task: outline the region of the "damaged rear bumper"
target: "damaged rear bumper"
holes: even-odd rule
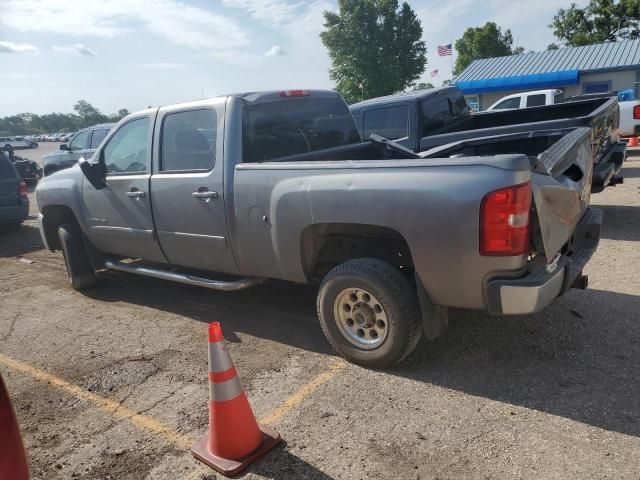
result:
[[[550,264],[537,267],[521,278],[513,279],[499,278],[490,280],[487,285],[488,309],[491,314],[513,315],[534,313],[542,309],[572,286],[597,248],[599,242],[602,219],[602,211],[594,208],[588,208],[577,226],[567,251],[558,257]]]

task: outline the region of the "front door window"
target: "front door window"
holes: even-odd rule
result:
[[[144,173],[146,171],[147,159],[147,143],[149,139],[148,131],[149,129],[149,121],[148,117],[144,117],[129,122],[122,126],[111,138],[103,150],[104,162],[107,173],[114,174]]]

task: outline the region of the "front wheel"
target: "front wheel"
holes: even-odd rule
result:
[[[373,258],[362,258],[348,261],[336,267],[326,275],[320,287],[317,300],[318,314],[323,331],[335,350],[348,360],[368,367],[379,368],[389,367],[398,364],[414,350],[422,335],[418,301],[415,287],[398,269],[387,263]]]
[[[90,262],[82,236],[82,231],[77,223],[69,223],[59,226],[58,233],[69,280],[74,289],[79,290],[83,290],[94,286],[98,283],[98,279]]]

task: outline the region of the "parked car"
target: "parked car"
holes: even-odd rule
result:
[[[39,145],[37,136],[28,136],[24,138],[31,144],[31,148],[37,148]]]
[[[618,130],[619,122],[618,100],[614,97],[584,99],[552,105],[510,110],[499,110],[488,112],[470,113],[463,94],[456,86],[449,86],[441,88],[411,92],[372,99],[351,105],[350,109],[364,138],[373,133],[392,140],[416,152],[421,152],[450,143],[477,138],[524,132],[566,128],[587,127],[593,131],[593,160],[594,164],[592,192],[601,192],[606,186],[621,183],[622,179],[617,176],[621,169],[626,153],[626,143],[620,141]]]
[[[60,135],[57,140],[61,142],[67,142],[71,140],[75,134],[76,133],[64,133]]]
[[[31,148],[31,143],[22,137],[0,137],[0,148],[12,148],[16,150],[19,149],[24,149]]]
[[[101,124],[80,130],[73,136],[68,144],[64,143],[60,145],[60,151],[43,156],[43,161],[44,175],[47,176],[59,170],[67,168],[77,163],[78,159],[82,157],[89,158],[114,125],[111,122],[107,124]]]
[[[502,98],[490,106],[486,111],[516,109],[556,104],[564,102],[564,94],[562,90],[556,89],[541,90],[519,93],[506,96]]]
[[[423,334],[435,339],[447,324],[447,307],[482,309],[495,314],[524,314],[540,310],[572,286],[586,288],[586,278],[580,273],[598,245],[602,214],[589,206],[592,163],[589,127],[523,134],[515,141],[498,137],[466,146],[450,145],[454,151],[425,158],[378,136],[362,141],[344,100],[334,91],[298,90],[237,94],[141,111],[122,119],[96,151],[91,160],[44,178],[36,190],[41,234],[47,248],[62,251],[72,287],[81,290],[98,284],[97,270],[112,269],[226,291],[250,287],[270,278],[300,283],[320,283],[317,304],[321,326],[334,348],[349,360],[375,368],[397,364],[415,348]],[[237,276],[220,280],[215,272]]]
[[[16,155],[11,147],[0,149],[0,150],[4,151],[7,155],[20,175],[27,185],[35,185],[43,175],[43,170],[36,162],[20,156]]]
[[[27,187],[6,152],[0,150],[0,225],[4,226],[17,227],[27,218],[29,211],[29,203]]]

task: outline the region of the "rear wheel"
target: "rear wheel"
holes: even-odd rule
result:
[[[58,232],[69,280],[74,289],[81,290],[95,286],[99,282],[91,265],[83,239],[81,229],[77,223],[68,223],[60,226]]]
[[[418,301],[415,288],[411,283],[398,269],[383,261],[371,258],[363,258],[348,261],[336,267],[327,274],[321,285],[317,301],[318,313],[322,329],[335,350],[348,360],[369,367],[380,368],[392,366],[400,362],[410,354],[419,342],[422,334]]]

